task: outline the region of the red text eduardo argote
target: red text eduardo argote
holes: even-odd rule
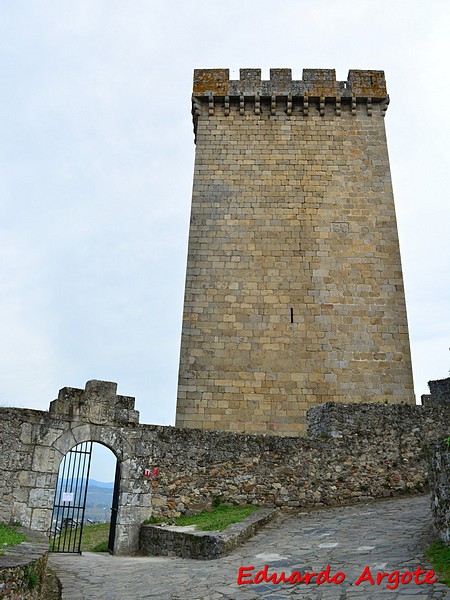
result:
[[[342,584],[346,579],[345,573],[341,571],[332,572],[330,565],[318,572],[309,572],[293,571],[289,574],[273,572],[269,574],[269,568],[267,564],[261,569],[256,571],[254,566],[243,566],[239,568],[237,581],[238,585],[266,583],[280,584],[281,583],[296,584],[300,583],[318,585],[327,583],[337,585]],[[370,570],[369,565],[365,567],[352,584],[357,586],[365,582],[371,585],[381,586],[392,590],[396,589],[401,585],[412,583],[418,585],[433,584],[438,581],[434,571],[422,569],[419,565],[414,571],[405,570],[403,571],[395,570],[388,572]]]

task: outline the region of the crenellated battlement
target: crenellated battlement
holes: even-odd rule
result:
[[[195,69],[194,74],[193,95],[197,97],[208,97],[212,95],[217,97],[234,96],[255,97],[290,96],[317,98],[334,98],[338,97],[364,99],[370,98],[374,101],[379,102],[388,99],[384,72],[375,70],[349,70],[347,81],[337,81],[335,69],[303,69],[303,80],[293,80],[291,68],[270,69],[270,80],[261,80],[261,69],[247,69],[240,69],[240,80],[229,80],[229,69]]]
[[[229,69],[194,69],[192,110],[195,134],[197,129],[198,118],[202,113],[213,117],[218,106],[226,117],[232,112],[242,115],[249,111],[257,115],[266,114],[274,117],[280,110],[289,116],[297,114],[306,117],[313,114],[324,116],[331,109],[334,115],[341,116],[343,110],[354,116],[362,107],[368,116],[372,116],[374,109],[383,117],[389,103],[384,72],[375,70],[349,70],[347,81],[337,81],[335,69],[303,69],[303,80],[293,80],[291,68],[270,69],[270,80],[261,80],[261,69],[240,69],[240,80],[229,80]]]

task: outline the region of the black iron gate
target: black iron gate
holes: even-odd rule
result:
[[[92,440],[77,445],[67,453],[62,462],[59,471],[56,489],[52,519],[50,541],[50,550],[54,552],[81,553],[81,542],[87,493],[92,450]]]
[[[108,547],[108,551],[113,555],[117,517],[119,502],[120,471],[119,460],[116,463],[115,477],[111,511],[111,517],[109,534]]]

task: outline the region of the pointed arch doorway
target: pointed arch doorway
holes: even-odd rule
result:
[[[114,452],[105,445],[90,440],[76,445],[64,456],[60,464],[55,492],[50,535],[50,551],[64,553],[81,553],[83,532],[84,528],[96,522],[109,522],[109,528],[107,549],[112,555],[114,551],[120,484],[120,465]],[[102,504],[110,504],[101,507],[99,512],[98,507],[89,502],[91,493],[94,488],[101,491]],[[96,480],[99,467],[103,472],[102,479],[106,478],[110,481],[106,483]],[[105,456],[105,451],[110,455],[108,460]],[[103,455],[98,462],[98,453]]]

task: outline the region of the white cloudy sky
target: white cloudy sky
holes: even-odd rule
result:
[[[343,0],[218,1],[94,0],[0,0],[0,50],[1,70],[0,125],[0,404],[45,409],[62,386],[82,387],[89,378],[117,381],[119,393],[135,396],[142,422],[174,424],[179,347],[194,151],[190,107],[193,68],[229,67],[237,79],[239,67],[261,67],[267,79],[270,67],[290,67],[298,80],[304,67],[337,68],[338,79],[346,79],[348,68],[385,69],[391,101],[386,120],[408,305],[416,394],[427,393],[427,380],[447,377],[450,366],[449,200],[448,195],[450,113],[446,107],[450,91],[450,3],[446,0]]]

